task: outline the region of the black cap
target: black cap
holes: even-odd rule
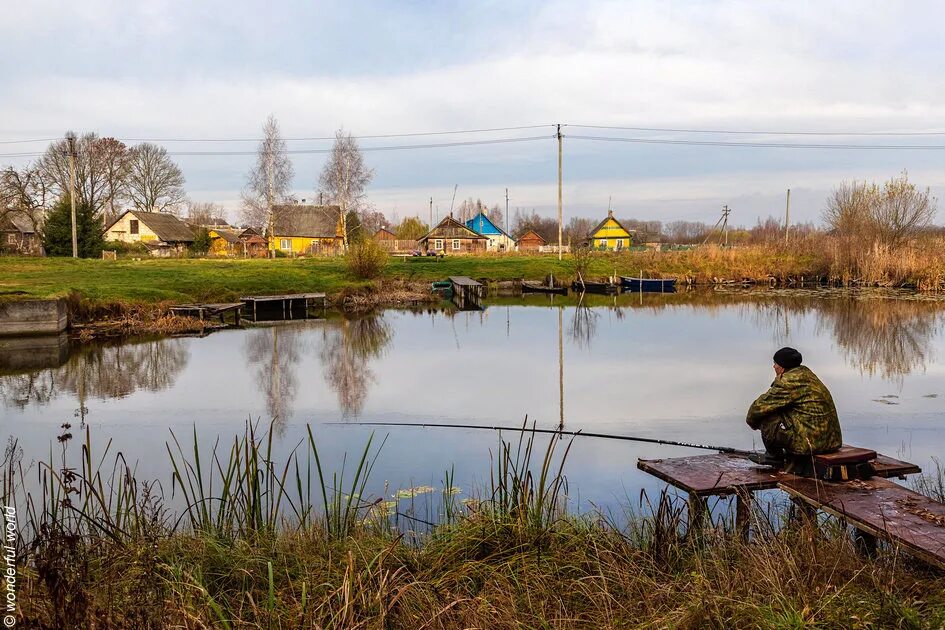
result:
[[[800,366],[802,362],[802,356],[800,352],[793,348],[785,347],[777,351],[774,355],[773,359],[776,364],[787,370]]]

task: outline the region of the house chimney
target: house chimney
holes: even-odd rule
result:
[[[613,218],[613,213],[612,209],[608,209],[608,218]]]

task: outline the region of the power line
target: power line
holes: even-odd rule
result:
[[[707,129],[667,128],[597,125],[596,125],[570,124],[566,126],[580,128],[622,130],[673,133],[724,134],[739,135],[775,135],[798,136],[933,136],[945,136],[945,131],[916,131],[892,132],[876,131],[872,132],[860,131],[783,131],[761,130],[729,130]]]
[[[761,142],[678,140],[602,136],[568,135],[570,139],[594,141],[652,144],[736,147],[768,148],[805,149],[879,150],[945,150],[945,145],[889,145],[802,143]]]
[[[553,124],[543,124],[541,125],[530,125],[460,130],[380,134],[351,136],[355,139],[383,139],[430,136],[453,135],[498,132],[546,128],[554,128]],[[263,139],[258,137],[254,138],[144,138],[122,137],[117,139],[124,142],[257,142]],[[43,138],[20,140],[10,140],[0,141],[0,144],[21,144],[58,141],[62,138]],[[329,141],[334,140],[336,136],[315,136],[313,137],[293,137],[281,138],[285,141]]]
[[[437,143],[364,147],[360,147],[361,151],[370,152],[441,148],[482,145],[503,144],[534,141],[551,139],[555,136],[529,136],[527,137],[491,139],[487,140],[460,141]],[[257,155],[257,150],[238,150],[236,151],[168,151],[169,156],[250,156]],[[326,154],[331,153],[332,149],[302,149],[286,150],[285,154]],[[35,157],[43,155],[43,152],[0,154],[0,158],[21,157]]]

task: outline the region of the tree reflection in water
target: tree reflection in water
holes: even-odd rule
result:
[[[46,404],[62,393],[76,394],[79,404],[79,415],[83,421],[88,398],[109,399],[126,397],[139,390],[160,391],[171,386],[188,362],[189,354],[184,341],[180,339],[159,339],[149,341],[87,346],[73,355],[60,367],[0,378],[0,397],[6,405],[22,408],[30,404]]]
[[[588,306],[585,302],[582,296],[575,307],[573,312],[569,334],[570,337],[579,348],[588,349],[597,332],[597,321],[599,314]],[[620,308],[615,310],[620,313]]]
[[[267,412],[274,425],[275,430],[280,434],[284,431],[287,419],[291,415],[298,388],[297,366],[303,355],[305,340],[299,329],[287,326],[275,326],[249,331],[245,344],[245,348],[248,364],[256,367],[256,382],[265,399]]]
[[[326,326],[323,331],[323,340],[320,356],[326,381],[331,389],[336,392],[340,408],[345,417],[358,415],[363,408],[370,383],[375,382],[375,376],[369,365],[371,359],[379,358],[393,338],[392,328],[384,318],[383,313],[378,312],[350,319],[346,318]]]

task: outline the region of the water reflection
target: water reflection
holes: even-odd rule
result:
[[[11,375],[0,378],[0,397],[7,406],[22,408],[32,403],[42,405],[48,403],[60,393],[75,394],[79,403],[79,410],[84,419],[85,403],[88,398],[108,399],[123,398],[139,390],[160,391],[171,386],[187,363],[190,354],[182,339],[159,339],[139,342],[84,346],[81,350],[71,355],[61,367]]]
[[[245,344],[245,351],[248,364],[255,367],[255,381],[264,398],[268,415],[273,422],[277,432],[281,432],[288,417],[292,415],[293,404],[297,395],[298,387],[297,367],[304,353],[305,339],[298,328],[277,325],[267,328],[249,331]]]
[[[320,356],[326,381],[337,396],[340,409],[345,417],[358,415],[363,408],[370,384],[375,381],[375,376],[369,365],[370,360],[380,358],[393,337],[392,328],[381,313],[374,313],[352,319],[345,318],[324,329]]]

